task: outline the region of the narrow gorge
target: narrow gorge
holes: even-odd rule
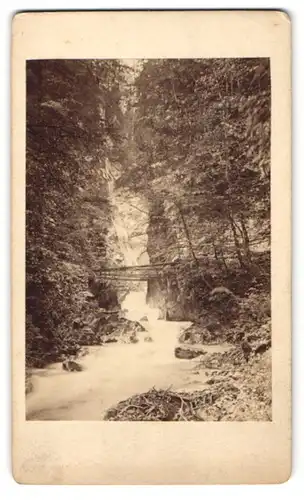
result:
[[[168,60],[70,60],[30,61],[27,66],[27,82],[26,333],[26,370],[27,420],[271,420],[270,179],[270,69],[268,59]]]

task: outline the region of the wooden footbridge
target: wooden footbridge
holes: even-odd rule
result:
[[[110,267],[106,267],[95,269],[95,274],[98,278],[106,280],[132,281],[147,281],[148,279],[165,277],[169,274],[172,274],[177,267],[182,264],[188,264],[193,261],[186,259],[185,259],[174,262],[160,262],[156,264],[147,264],[143,266],[128,266]]]
[[[94,271],[95,276],[102,280],[134,281],[146,281],[150,279],[165,278],[169,275],[175,275],[179,266],[194,266],[200,273],[200,274],[208,269],[205,256],[198,259],[194,260],[190,258],[189,259],[185,258],[177,260],[174,262],[162,262],[144,265],[109,267],[99,268]]]
[[[127,266],[103,268],[98,270],[95,274],[100,278],[106,280],[133,281],[146,281],[153,278],[160,278],[166,275],[169,271],[175,269],[173,268],[177,266],[178,262],[174,263],[164,263],[145,265]]]

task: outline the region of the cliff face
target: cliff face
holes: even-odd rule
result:
[[[159,308],[161,312],[161,318],[163,319],[179,321],[193,319],[193,302],[192,297],[188,297],[183,290],[183,281],[178,263],[185,255],[185,250],[179,237],[179,228],[176,222],[176,215],[172,209],[164,201],[163,203],[155,201],[150,207],[150,214],[147,233],[148,237],[147,250],[151,264],[168,263],[173,263],[174,265],[159,272],[159,278],[155,278],[148,280],[147,294],[147,303],[152,307]]]

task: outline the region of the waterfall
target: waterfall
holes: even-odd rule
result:
[[[108,175],[108,190],[113,210],[113,217],[112,224],[119,250],[124,259],[124,266],[131,266],[139,265],[139,260],[147,247],[147,236],[145,232],[148,225],[148,215],[143,206],[143,201],[140,197],[133,195],[130,202],[128,194],[115,188],[115,180],[114,176]],[[136,283],[136,290],[134,290],[134,282],[132,288],[121,305],[126,312],[126,318],[133,320],[140,320],[143,315],[147,317],[150,323],[156,321],[159,316],[159,309],[152,309],[146,302],[147,286],[146,282]],[[140,227],[140,234],[138,235],[138,227]]]
[[[117,195],[115,188],[115,180],[109,180],[109,194],[111,199],[111,203],[113,208],[113,227],[116,234],[120,252],[123,256],[124,260],[124,264],[127,266],[132,266],[137,264],[138,252],[136,248],[134,249],[130,241],[129,229],[130,222],[127,218],[126,213],[126,205]]]

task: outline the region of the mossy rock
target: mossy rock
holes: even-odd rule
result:
[[[206,354],[206,353],[207,352],[202,349],[193,348],[186,346],[188,347],[179,347],[175,348],[175,357],[179,358],[180,359],[192,359],[198,357],[198,356]]]

